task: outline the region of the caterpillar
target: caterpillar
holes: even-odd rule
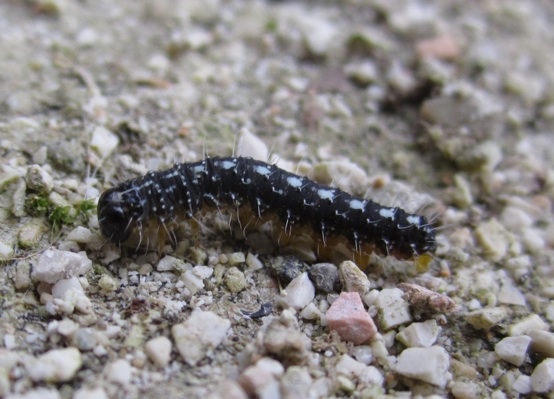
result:
[[[286,245],[300,236],[311,236],[311,245],[319,260],[330,259],[337,247],[347,248],[356,262],[366,262],[371,253],[405,259],[432,252],[436,249],[435,230],[424,216],[408,213],[399,207],[384,207],[370,200],[357,197],[335,188],[316,183],[308,178],[285,171],[274,165],[244,157],[214,157],[191,163],[178,163],[168,170],[148,173],[141,177],[125,181],[103,193],[98,201],[98,218],[101,232],[111,242],[124,244],[132,238],[140,244],[144,238],[154,235],[162,244],[169,241],[175,246],[176,240],[174,233],[175,226],[184,220],[193,220],[196,214],[225,208],[236,209],[240,225],[245,227],[268,222],[279,225],[278,245]]]

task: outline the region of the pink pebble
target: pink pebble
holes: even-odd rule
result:
[[[336,331],[343,340],[352,342],[356,345],[362,344],[375,335],[377,331],[377,329],[371,317],[364,308],[361,298],[357,292],[342,292],[339,297],[333,303],[327,312],[326,317],[330,330]]]
[[[420,58],[433,58],[445,60],[456,60],[461,55],[461,50],[459,45],[453,37],[447,35],[443,36],[440,36],[425,40],[420,41],[417,45],[417,53]]]

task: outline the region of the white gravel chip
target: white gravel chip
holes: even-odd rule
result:
[[[548,358],[536,366],[531,376],[531,384],[533,392],[542,393],[546,393],[554,391],[554,358]]]
[[[15,394],[7,396],[6,395],[6,399],[59,399],[61,398],[60,394],[58,390],[47,388],[38,388],[33,390],[28,391],[22,394]]]
[[[0,261],[7,260],[11,259],[13,257],[14,253],[13,246],[7,243],[0,241]]]
[[[43,168],[38,165],[30,165],[27,170],[26,180],[27,188],[36,191],[43,193],[50,193],[54,187],[54,183],[53,179]]]
[[[172,256],[166,255],[158,262],[156,269],[161,272],[164,271],[170,271],[174,270],[175,266],[181,263],[182,263],[182,261]]]
[[[530,393],[532,389],[531,380],[530,376],[524,375],[520,375],[512,384],[511,389],[521,394],[526,394]]]
[[[508,252],[508,250],[510,243],[510,234],[496,219],[492,219],[478,226],[475,231],[475,235],[479,244],[483,250],[485,255],[490,261],[495,262],[499,261],[505,257]]]
[[[197,265],[199,266],[194,266],[193,271],[196,275],[202,279],[206,279],[212,276],[214,269],[211,267],[201,265]]]
[[[263,262],[261,262],[257,256],[251,253],[248,253],[246,257],[246,261],[245,261],[248,267],[252,270],[259,270],[263,268]]]
[[[246,128],[242,128],[240,134],[237,145],[236,152],[237,156],[249,157],[265,162],[269,159],[269,150],[266,144],[257,136],[252,133]]]
[[[55,300],[46,304],[46,310],[52,314],[71,314],[75,310],[76,310],[82,313],[90,313],[92,310],[92,305],[90,300],[84,292],[78,277],[72,277],[68,279],[61,279],[52,286],[52,296]]]
[[[202,278],[196,274],[193,270],[188,270],[182,275],[181,279],[183,282],[185,287],[189,290],[192,295],[194,295],[198,292],[204,288],[204,284]]]
[[[304,272],[295,278],[290,282],[286,288],[286,292],[287,294],[286,299],[288,304],[292,307],[298,310],[303,308],[309,304],[313,300],[315,296],[315,289],[311,281],[308,276],[308,272]]]
[[[403,298],[404,292],[396,287],[392,289],[385,289],[381,290],[375,302],[375,306],[379,309],[379,322],[384,331],[395,327],[413,321],[409,309],[409,305]]]
[[[303,13],[301,18],[299,14],[296,22],[298,25],[304,40],[305,45],[311,54],[318,56],[324,56],[327,52],[335,39],[338,32],[336,26],[322,17],[309,14]]]
[[[475,328],[479,330],[487,330],[497,325],[501,321],[508,316],[509,312],[507,308],[501,307],[495,307],[489,308],[475,310],[468,313],[465,317],[466,321],[470,324]]]
[[[95,149],[102,158],[105,158],[111,154],[119,144],[119,137],[107,129],[101,126],[97,126],[94,130],[92,134],[92,138],[90,144],[93,149]]]
[[[519,367],[523,364],[529,346],[531,342],[531,338],[527,336],[519,336],[515,337],[507,337],[498,342],[495,346],[495,351],[502,359]]]
[[[244,253],[240,252],[235,252],[228,255],[228,261],[229,265],[234,266],[238,265],[245,262],[246,259]]]
[[[98,284],[98,285],[103,291],[108,293],[113,292],[118,288],[119,284],[117,280],[110,276],[106,274],[99,279]]]
[[[506,276],[503,282],[500,290],[497,296],[499,303],[509,305],[526,306],[526,298],[521,292],[514,284],[510,278]]]
[[[10,379],[8,374],[9,370],[5,368],[0,368],[0,397],[4,397],[6,395],[10,392]]]
[[[108,399],[108,396],[104,389],[100,387],[96,388],[89,388],[83,387],[85,388],[81,388],[74,393],[73,399]]]
[[[230,327],[230,321],[222,318],[212,312],[202,310],[197,308],[184,323],[175,325],[170,329],[178,351],[186,363],[191,366],[195,366],[203,358],[210,355],[211,351],[217,347],[224,339]]]
[[[409,348],[404,350],[399,357],[395,369],[397,373],[407,377],[426,382],[439,387],[444,388],[449,380],[451,379],[451,375],[448,371],[450,365],[449,356],[444,348],[437,346],[433,346],[429,348]]]
[[[369,366],[362,363],[345,354],[344,353],[335,367],[335,369],[337,374],[346,376],[350,378],[355,377],[367,384],[373,386],[381,386],[385,380],[378,369],[373,366]]]
[[[53,284],[62,279],[66,279],[75,276],[85,275],[92,267],[92,261],[89,259],[84,251],[77,253],[66,251],[62,251],[55,249],[51,249],[42,253],[38,260],[37,264],[33,270],[32,277],[34,281],[43,282]]]
[[[82,226],[78,226],[70,232],[66,238],[66,240],[71,241],[73,241],[79,243],[88,243],[93,240],[95,236],[90,229],[87,228]]]
[[[247,394],[251,397],[256,397],[262,399],[276,399],[281,397],[279,383],[276,378],[283,376],[284,370],[283,366],[275,360],[267,358],[262,358],[254,365],[246,368],[240,376],[239,379],[239,383]]]
[[[145,352],[149,359],[158,366],[163,367],[168,365],[171,358],[172,343],[166,336],[160,336],[155,338],[150,339],[145,345]]]
[[[123,359],[119,359],[107,365],[104,371],[107,380],[111,382],[119,385],[125,387],[129,385],[131,381],[132,373],[132,368],[129,362]]]
[[[531,345],[531,349],[535,352],[543,353],[550,357],[554,357],[554,333],[542,330],[532,330],[527,333],[532,338]]]
[[[67,318],[64,319],[58,322],[57,327],[56,329],[58,333],[66,337],[73,335],[78,330],[79,326],[79,325],[72,320]]]
[[[432,319],[419,323],[413,323],[397,334],[395,339],[397,339],[408,347],[431,347],[435,342],[441,329],[437,324],[436,320]]]
[[[36,358],[30,357],[23,363],[31,379],[35,382],[43,381],[50,382],[66,382],[72,380],[76,373],[82,367],[82,358],[78,349],[74,348],[65,348],[50,351]]]
[[[543,321],[541,317],[536,314],[533,314],[513,324],[508,327],[508,332],[510,336],[517,336],[525,334],[533,330],[539,330],[548,331],[549,327],[547,323]]]
[[[343,261],[339,266],[339,270],[340,278],[343,284],[345,292],[358,292],[361,297],[369,291],[371,285],[369,280],[366,274],[358,268],[358,267],[354,262],[350,261]]]

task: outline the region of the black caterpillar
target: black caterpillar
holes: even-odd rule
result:
[[[210,208],[219,210],[225,207],[234,207],[237,211],[242,226],[253,225],[260,221],[265,222],[281,223],[279,244],[288,242],[298,234],[312,235],[312,248],[320,259],[330,258],[333,247],[340,244],[349,248],[354,259],[359,260],[374,252],[403,259],[434,251],[436,247],[435,231],[424,216],[410,214],[399,208],[382,206],[372,201],[353,196],[336,188],[319,184],[307,178],[290,173],[270,164],[249,158],[237,157],[214,157],[197,162],[176,164],[169,170],[149,173],[142,177],[126,181],[104,192],[98,201],[98,215],[101,232],[111,241],[122,245],[132,236],[138,237],[140,246],[143,237],[154,231],[162,245],[169,238],[173,244],[177,241],[172,231],[176,224]]]

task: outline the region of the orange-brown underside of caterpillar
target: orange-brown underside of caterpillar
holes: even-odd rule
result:
[[[275,213],[260,216],[248,205],[243,206],[229,213],[229,207],[214,208],[205,204],[199,218],[203,218],[208,212],[215,212],[228,216],[230,231],[233,225],[241,229],[245,238],[247,234],[269,223],[271,234],[276,243],[276,250],[283,253],[291,253],[308,262],[323,261],[339,262],[343,260],[353,260],[364,272],[369,267],[371,254],[386,255],[393,255],[400,259],[406,259],[405,255],[401,253],[384,254],[374,243],[360,243],[357,249],[350,239],[341,235],[327,235],[324,239],[320,231],[316,231],[311,224],[305,224],[285,225]],[[157,219],[151,219],[140,228],[136,225],[131,225],[131,235],[124,245],[131,247],[138,247],[157,248],[160,254],[165,245],[172,242],[172,232],[184,221],[190,223],[193,235],[192,240],[195,244],[199,242],[200,230],[200,224],[197,218],[187,218],[184,213],[175,215],[175,220],[167,223],[163,226]],[[425,268],[432,258],[426,254],[416,257],[418,269]]]

